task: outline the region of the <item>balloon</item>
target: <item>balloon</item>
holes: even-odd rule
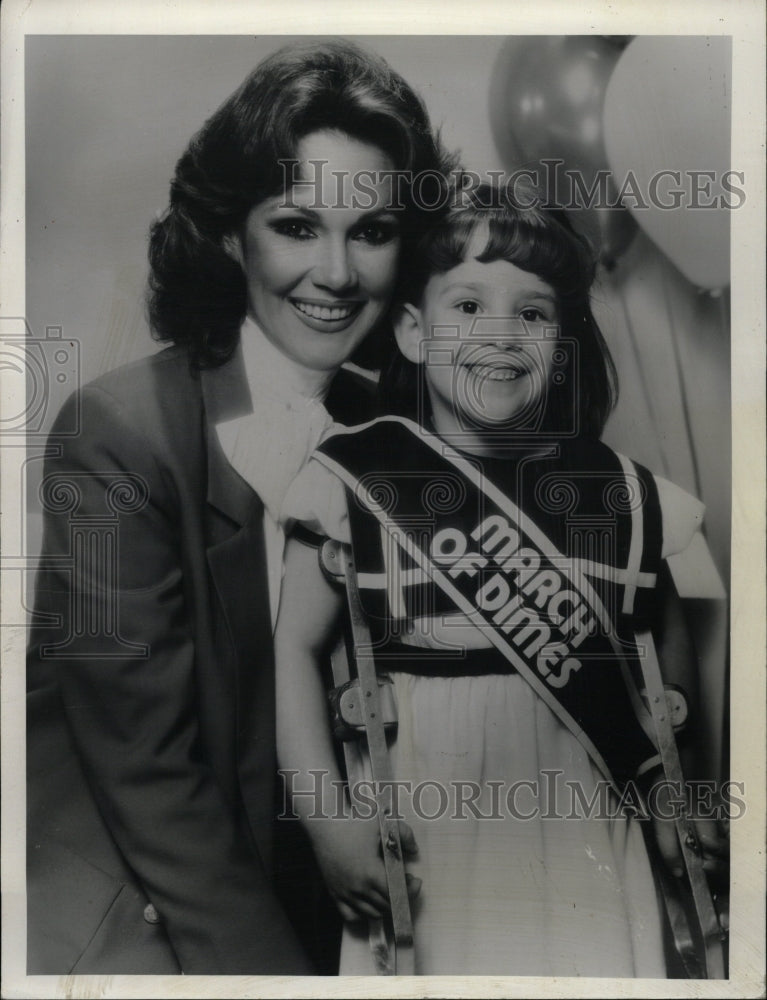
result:
[[[608,82],[622,51],[623,36],[520,36],[509,39],[499,53],[491,84],[490,115],[495,141],[508,170],[530,169],[535,171],[549,202],[570,209],[573,225],[590,239],[605,264],[611,267],[633,239],[637,227],[630,213],[621,205],[609,170],[603,138],[603,101]],[[561,160],[557,167],[542,161]]]
[[[689,280],[702,289],[717,289],[729,284],[729,211],[743,202],[738,178],[730,174],[730,108],[731,42],[727,37],[655,36],[635,38],[620,56],[607,89],[604,111],[604,133],[609,162],[618,183],[631,174],[640,198],[628,197],[624,199],[639,225]]]
[[[630,35],[603,35],[602,38],[621,49],[624,49],[629,42],[634,37]]]

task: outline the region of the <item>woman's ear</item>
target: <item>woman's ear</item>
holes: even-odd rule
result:
[[[237,263],[244,271],[244,257],[241,239],[238,234],[231,233],[224,236],[222,242],[222,246],[226,254]]]
[[[421,343],[423,339],[423,321],[421,311],[415,306],[410,303],[404,303],[395,309],[392,321],[395,337],[400,351],[408,361],[417,364],[421,362]]]

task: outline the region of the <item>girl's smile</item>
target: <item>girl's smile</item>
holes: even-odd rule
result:
[[[527,353],[520,345],[510,344],[501,348],[497,346],[482,346],[462,351],[459,356],[459,364],[477,378],[486,378],[492,381],[509,382],[529,375],[536,367]]]

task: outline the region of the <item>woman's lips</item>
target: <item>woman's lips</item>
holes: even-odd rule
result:
[[[316,322],[325,323],[342,323],[351,319],[361,310],[363,303],[359,302],[329,303],[295,299],[290,299],[291,303],[301,315]]]

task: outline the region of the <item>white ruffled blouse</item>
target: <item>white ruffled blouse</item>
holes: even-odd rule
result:
[[[272,624],[276,623],[283,570],[283,558],[285,538],[283,504],[290,485],[322,438],[335,425],[323,404],[335,372],[316,371],[302,366],[280,352],[251,318],[247,316],[241,330],[241,348],[252,401],[252,412],[218,424],[216,430],[224,454],[235,469],[255,491],[265,504],[264,527]]]

